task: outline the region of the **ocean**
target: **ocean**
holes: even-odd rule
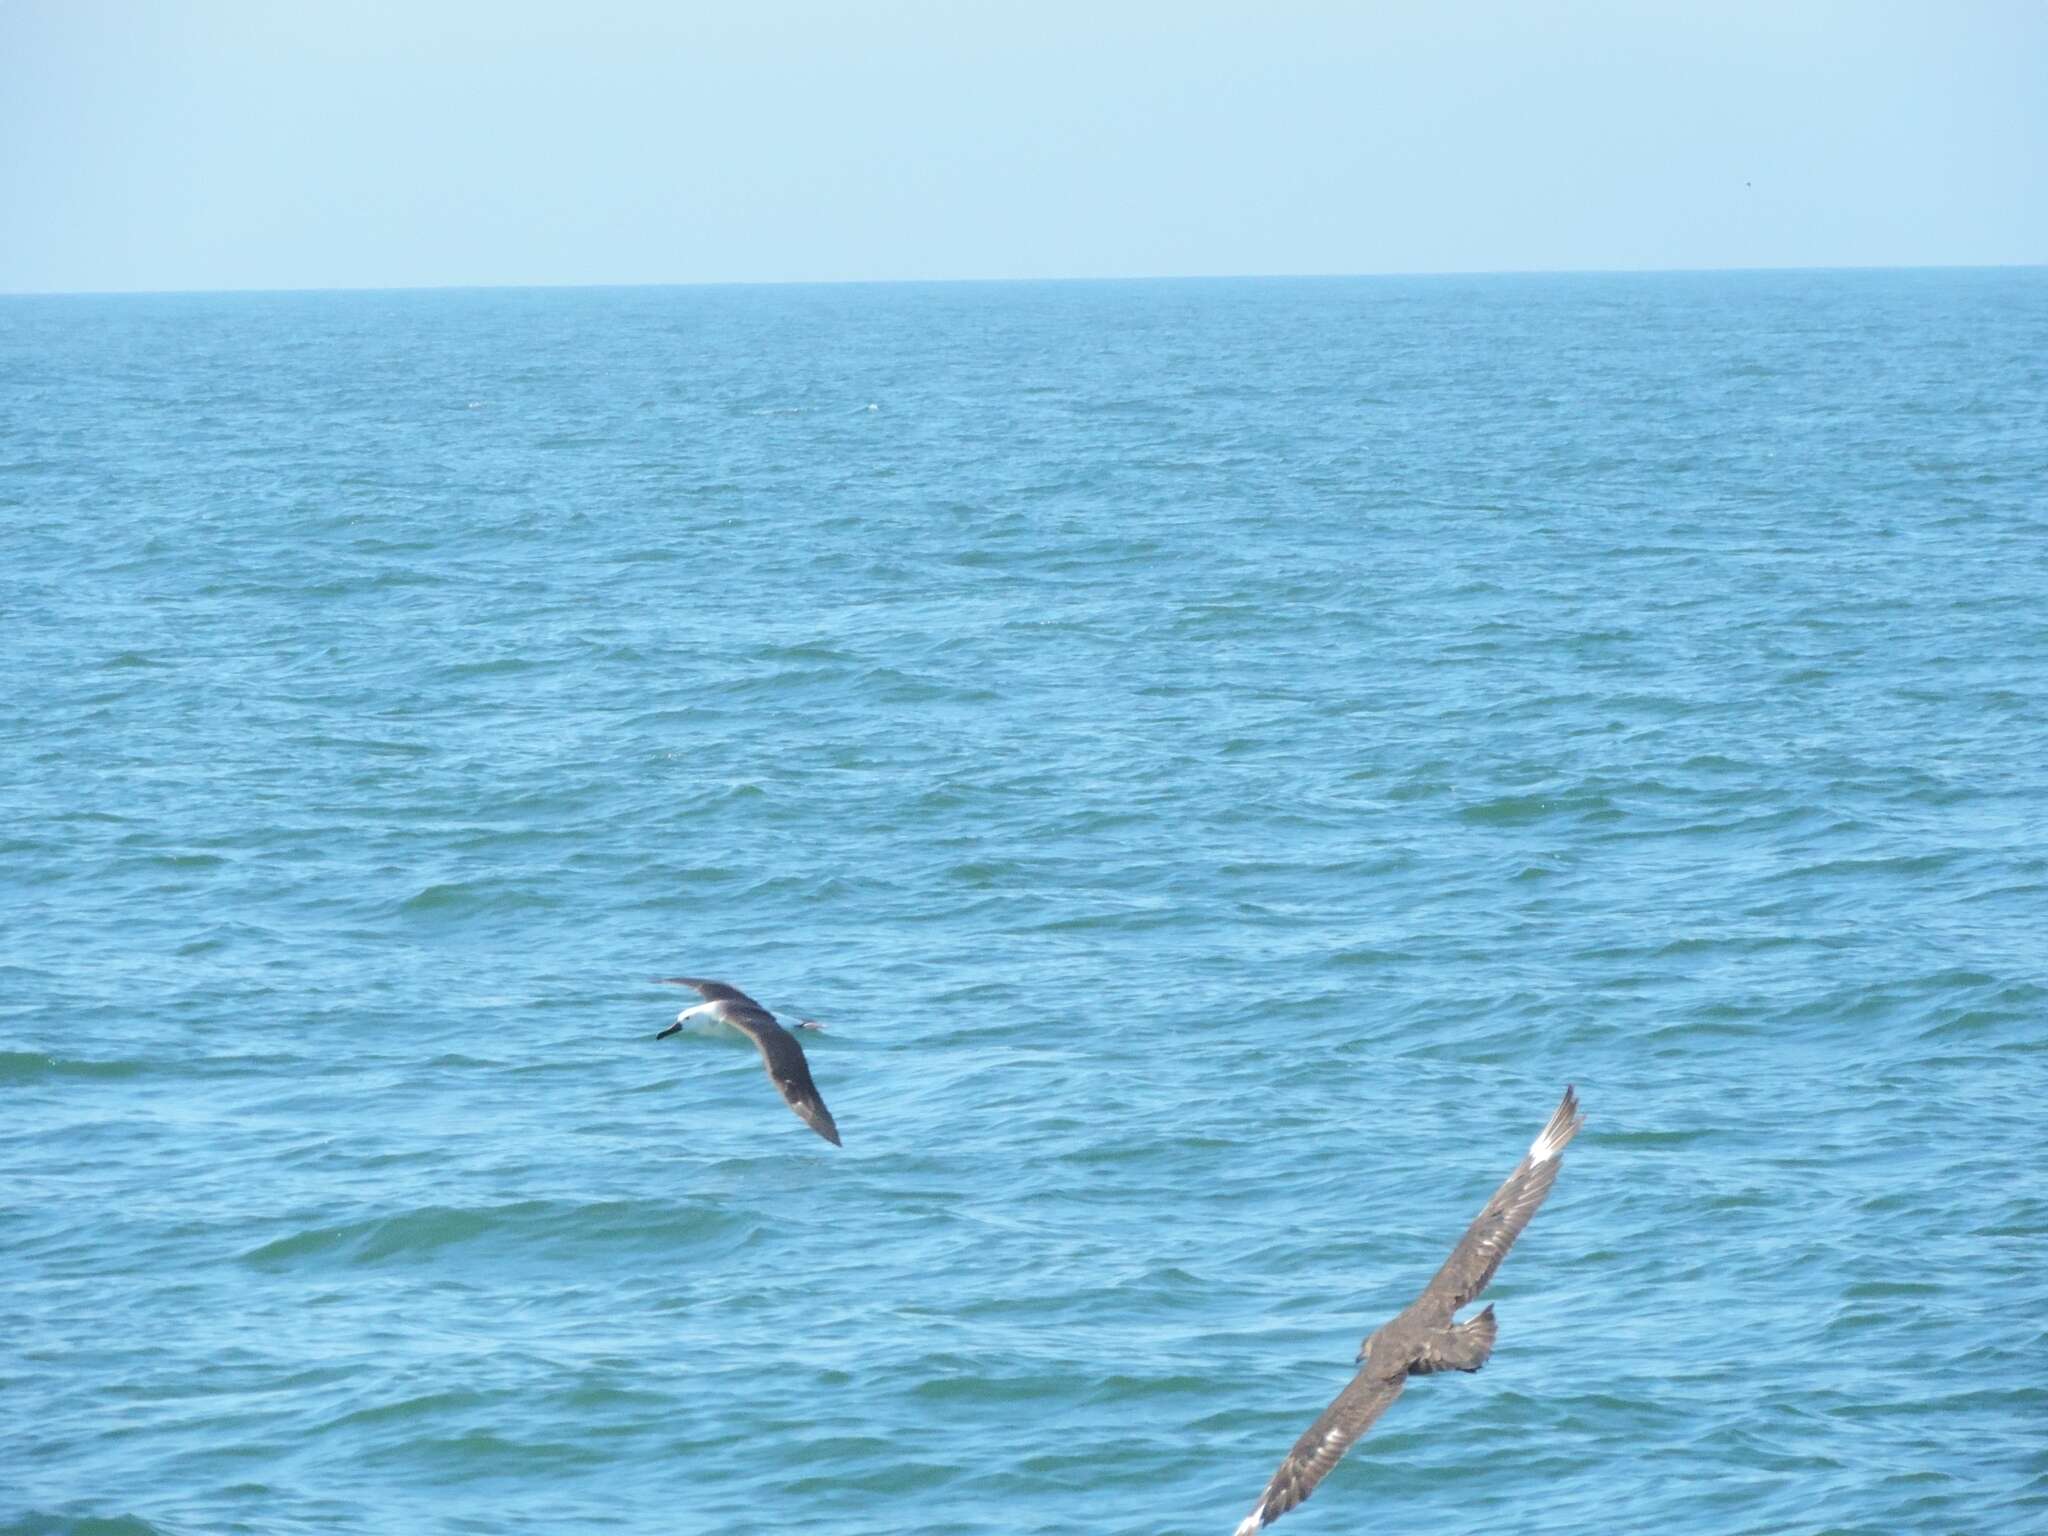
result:
[[[1228,1533],[1350,1372],[1359,1340],[1413,1298],[1572,1083],[1589,1116],[1552,1193],[1488,1290],[1501,1333],[1484,1371],[1420,1378],[1279,1532],[1957,1533],[2048,1530],[2048,271],[1993,270],[0,298],[0,1531],[19,1536],[386,1532]],[[800,1037],[846,1145],[829,1147],[784,1108],[744,1039],[653,1035],[695,997],[649,977],[713,976],[829,1029]]]

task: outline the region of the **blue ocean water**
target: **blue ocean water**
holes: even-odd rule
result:
[[[1408,1301],[1573,1081],[1590,1115],[1553,1194],[1492,1285],[1501,1338],[1484,1372],[1421,1379],[1281,1531],[2017,1532],[2048,1528],[2048,1184],[2048,272],[2005,271],[7,299],[0,313],[0,1532],[64,1533],[654,1531],[1227,1533],[1342,1382],[1360,1337]],[[652,1035],[689,998],[646,977],[719,976],[830,1029],[803,1039],[846,1146],[827,1147],[781,1106],[744,1041]]]

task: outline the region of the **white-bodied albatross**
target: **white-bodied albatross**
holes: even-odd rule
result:
[[[1558,1107],[1521,1162],[1491,1198],[1432,1280],[1405,1310],[1365,1339],[1356,1357],[1362,1369],[1290,1451],[1250,1514],[1238,1526],[1233,1536],[1251,1536],[1302,1502],[1402,1391],[1408,1377],[1445,1370],[1478,1371],[1492,1352],[1497,1328],[1491,1305],[1463,1324],[1453,1323],[1453,1315],[1484,1291],[1507,1252],[1550,1191],[1560,1167],[1560,1154],[1584,1122],[1573,1089],[1568,1086]]]
[[[842,1145],[836,1125],[815,1084],[799,1042],[766,1008],[734,987],[718,981],[696,978],[657,978],[658,983],[692,988],[707,1001],[681,1011],[655,1038],[660,1040],[680,1030],[693,1016],[705,1016],[733,1027],[750,1038],[759,1050],[772,1083],[799,1118],[834,1146]],[[823,1028],[813,1020],[800,1021],[798,1028]]]

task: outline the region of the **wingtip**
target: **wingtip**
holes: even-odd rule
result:
[[[1578,1132],[1584,1120],[1573,1085],[1568,1084],[1559,1104],[1542,1131],[1531,1144],[1528,1155],[1532,1162],[1540,1163],[1557,1157]]]
[[[1262,1526],[1263,1504],[1243,1520],[1234,1530],[1233,1536],[1255,1536]]]

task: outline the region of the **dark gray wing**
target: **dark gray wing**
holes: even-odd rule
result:
[[[1583,1123],[1574,1091],[1569,1085],[1558,1107],[1521,1162],[1489,1200],[1415,1304],[1445,1320],[1485,1290],[1507,1252],[1548,1195],[1561,1165],[1561,1152]]]
[[[842,1145],[836,1125],[813,1080],[805,1056],[795,1036],[776,1022],[768,1012],[755,1005],[745,1008],[732,1007],[720,1010],[719,1016],[749,1036],[759,1048],[770,1079],[790,1107],[807,1125],[835,1146]]]
[[[658,984],[678,985],[691,988],[707,1001],[723,1001],[739,1003],[765,1013],[769,1012],[762,1005],[738,989],[720,981],[687,977],[655,978]]]
[[[1302,1502],[1402,1391],[1406,1375],[1374,1376],[1362,1370],[1295,1444],[1264,1491],[1257,1505],[1237,1528],[1233,1536],[1250,1536]]]

